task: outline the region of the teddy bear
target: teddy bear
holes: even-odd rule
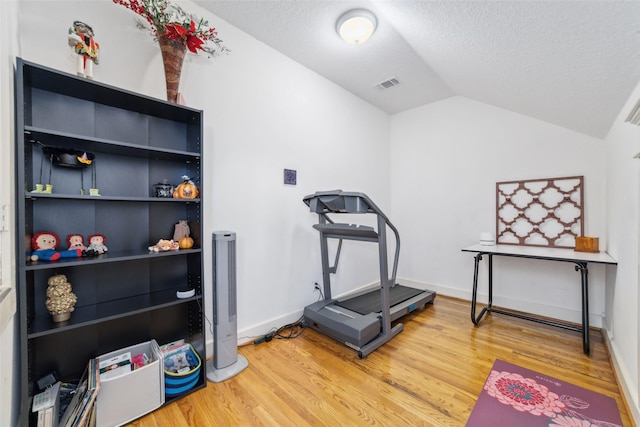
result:
[[[35,234],[32,238],[32,247],[33,251],[31,255],[31,261],[55,261],[60,259],[81,257],[83,254],[81,249],[74,249],[63,251],[59,251],[57,250],[60,240],[56,233],[48,231],[43,231]]]

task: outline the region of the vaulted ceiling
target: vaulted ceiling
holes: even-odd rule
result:
[[[640,1],[460,1],[398,0],[357,1],[291,0],[201,0],[196,2],[217,16],[372,104],[391,114],[454,96],[460,95],[597,137],[604,137],[640,78]],[[378,28],[369,41],[360,45],[350,45],[341,40],[335,31],[336,19],[345,12],[355,8],[366,8],[377,16]],[[379,89],[376,85],[391,78],[397,79],[400,84],[387,89]]]

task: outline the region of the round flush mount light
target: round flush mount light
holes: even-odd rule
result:
[[[343,14],[338,20],[336,24],[336,30],[343,40],[350,44],[357,45],[363,43],[373,34],[377,26],[377,20],[374,14],[367,10],[361,9],[354,9]]]

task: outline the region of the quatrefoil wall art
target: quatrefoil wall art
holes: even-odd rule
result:
[[[584,176],[501,182],[496,184],[496,243],[505,244],[565,248],[575,248],[575,237],[584,236],[583,189]]]

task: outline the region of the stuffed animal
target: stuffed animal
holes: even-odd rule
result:
[[[84,239],[82,235],[78,234],[71,234],[67,236],[67,242],[69,251],[70,250],[76,250],[74,249],[85,251],[87,248],[84,243]]]
[[[35,234],[32,238],[32,247],[33,251],[31,255],[31,261],[54,261],[60,259],[82,257],[82,250],[75,249],[64,251],[57,251],[60,240],[57,234],[53,232],[46,231]]]
[[[94,234],[90,236],[89,235],[88,240],[89,246],[85,252],[90,255],[100,255],[105,253],[109,250],[105,244],[106,242],[106,237],[101,234]]]
[[[160,239],[155,245],[151,246],[148,247],[149,251],[154,252],[161,252],[173,250],[179,250],[179,244],[173,240]]]

